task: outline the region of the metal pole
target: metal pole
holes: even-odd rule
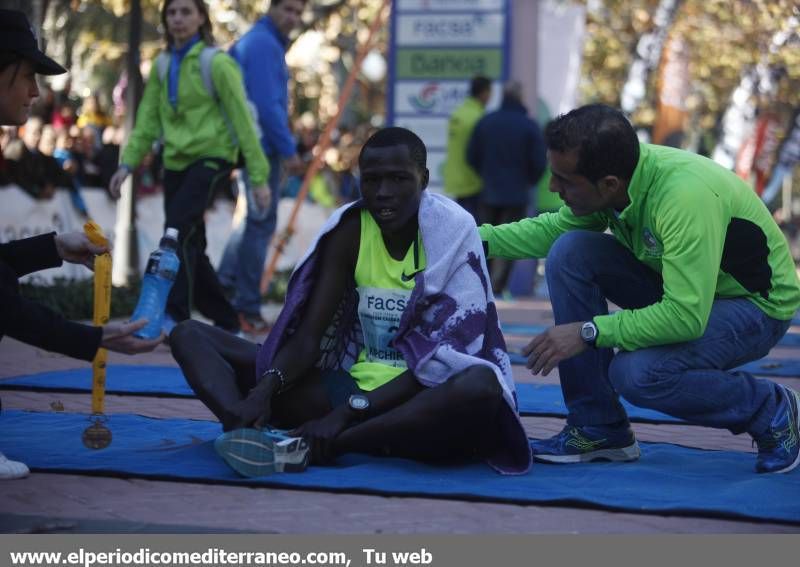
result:
[[[126,285],[139,276],[139,262],[138,239],[136,226],[135,195],[134,189],[138,184],[138,177],[134,172],[121,187],[121,196],[117,208],[117,219],[115,255],[118,261],[113,280],[115,284]],[[129,32],[127,64],[126,114],[124,128],[126,141],[134,127],[136,112],[142,91],[142,79],[139,71],[142,16],[140,0],[131,0],[129,19]]]

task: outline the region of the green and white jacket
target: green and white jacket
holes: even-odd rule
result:
[[[188,51],[181,64],[179,74],[177,103],[174,108],[169,101],[167,82],[160,79],[157,65],[153,65],[136,117],[136,124],[123,153],[122,163],[132,168],[138,165],[155,140],[164,136],[164,165],[166,169],[180,171],[202,158],[219,158],[233,163],[237,162],[238,148],[243,152],[249,176],[254,186],[265,184],[269,173],[269,164],[264,156],[246,99],[241,73],[235,61],[225,53],[219,53],[212,59],[211,74],[217,94],[216,98],[210,94],[204,84],[200,67],[200,55],[206,44],[200,40]],[[235,144],[225,115],[237,138]]]
[[[621,213],[609,210],[577,218],[566,205],[558,211],[500,226],[482,225],[479,230],[490,257],[514,259],[546,256],[552,244],[561,234],[574,229],[601,231],[608,230],[644,264],[662,275],[664,292],[660,301],[644,308],[625,310],[593,318],[599,330],[598,346],[631,350],[691,340],[703,335],[714,299],[745,297],[771,317],[782,320],[790,320],[800,305],[800,285],[787,242],[765,206],[752,189],[734,174],[708,159],[688,152],[655,145],[641,144],[639,161],[628,187],[630,203]]]

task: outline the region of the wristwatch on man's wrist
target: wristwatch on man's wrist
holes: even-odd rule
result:
[[[370,401],[364,394],[351,394],[347,400],[347,404],[353,416],[359,421],[363,421],[368,417],[370,409]]]
[[[598,329],[594,322],[590,321],[583,324],[580,331],[580,335],[582,340],[588,345],[596,349],[596,342],[598,335]]]

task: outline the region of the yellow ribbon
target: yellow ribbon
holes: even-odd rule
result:
[[[94,325],[102,326],[108,323],[110,313],[111,291],[111,277],[112,259],[109,252],[95,256],[94,265],[94,288],[93,321]],[[92,414],[103,414],[106,374],[107,349],[99,348],[93,361],[92,406]],[[101,246],[108,246],[108,241],[99,225],[93,221],[87,221],[84,226],[84,232],[93,244]]]

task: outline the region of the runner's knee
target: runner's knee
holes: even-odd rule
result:
[[[493,370],[486,366],[476,365],[469,368],[451,380],[452,396],[457,403],[483,407],[494,407],[502,401],[502,389]]]
[[[201,333],[201,328],[204,324],[197,321],[188,319],[179,323],[174,327],[169,336],[170,347],[176,359],[183,353],[194,345],[198,345],[197,340]]]

